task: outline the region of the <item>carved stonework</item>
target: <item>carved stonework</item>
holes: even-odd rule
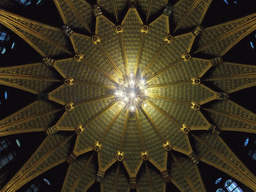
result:
[[[191,59],[191,55],[190,54],[186,52],[187,53],[184,53],[181,57],[185,62]]]
[[[166,170],[162,172],[161,173],[162,177],[164,182],[167,183],[171,181],[171,178],[167,170]]]
[[[141,29],[141,33],[148,33],[149,31],[149,26],[147,25],[143,25]]]
[[[201,84],[200,78],[193,78],[192,79],[191,78],[192,82],[193,85],[197,85]]]
[[[208,129],[209,132],[213,134],[220,134],[220,130],[215,126],[214,125],[210,125],[210,127]]]
[[[94,12],[95,17],[97,17],[103,14],[102,13],[100,6],[96,5],[94,5],[93,14]]]
[[[46,132],[48,136],[51,135],[52,135],[58,131],[56,126],[53,126],[49,128],[46,130]]]
[[[79,135],[85,130],[81,127],[83,126],[81,125],[75,129],[76,134]]]
[[[74,59],[78,62],[80,62],[82,60],[84,56],[82,54],[78,53],[74,56]]]
[[[73,152],[67,157],[66,161],[68,164],[72,164],[76,159],[78,156]]]
[[[130,188],[132,189],[136,189],[137,185],[137,181],[136,177],[131,177],[130,180]]]
[[[73,108],[73,103],[67,103],[65,107],[65,110],[68,111],[73,109],[74,107]]]
[[[67,25],[64,25],[63,28],[64,34],[69,37],[73,34],[73,30]]]
[[[92,41],[95,45],[101,42],[101,40],[99,36],[95,35],[93,36],[92,37]]]
[[[221,101],[229,99],[229,95],[226,93],[222,92],[218,92],[216,96],[217,101],[218,100],[223,100]]]
[[[170,16],[172,12],[173,7],[172,6],[171,4],[168,4],[165,8],[163,12],[164,15]]]
[[[201,26],[197,26],[193,31],[192,33],[196,36],[200,35],[204,28]]]
[[[182,124],[183,127],[181,129],[185,134],[189,134],[190,133],[190,129],[189,128],[186,124]]]
[[[219,57],[217,57],[215,58],[210,60],[212,65],[213,66],[217,66],[223,63],[223,58]]]
[[[101,148],[102,145],[97,141],[94,146],[94,151],[98,152]]]
[[[123,161],[124,157],[124,152],[122,152],[118,151],[117,154],[117,161],[121,161],[119,162]]]
[[[172,149],[171,145],[169,141],[165,141],[167,142],[163,144],[164,149],[168,152],[172,150]]]
[[[117,27],[116,25],[116,33],[118,34],[123,33],[124,28],[123,27],[122,25],[118,25]]]
[[[189,156],[189,157],[194,164],[199,164],[200,160],[198,156],[197,157],[197,153],[196,155],[193,151]]]
[[[55,60],[51,58],[43,58],[42,61],[44,64],[50,67],[53,67],[55,62]]]
[[[149,155],[147,151],[141,153],[142,157],[143,162],[144,161],[148,161],[149,159]]]
[[[66,78],[64,82],[65,85],[69,85],[69,86],[73,85],[74,79],[72,78]]]
[[[192,104],[191,108],[197,111],[201,110],[200,109],[200,104],[195,102],[191,102],[191,106]]]
[[[105,174],[106,173],[102,171],[98,171],[96,180],[97,182],[101,182],[103,179]]]
[[[164,41],[168,43],[169,44],[173,41],[174,37],[173,36],[169,34],[170,35],[165,36]]]

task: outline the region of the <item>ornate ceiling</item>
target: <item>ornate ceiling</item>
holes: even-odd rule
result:
[[[256,192],[256,178],[227,146],[218,134],[223,131],[255,133],[256,123],[256,115],[228,99],[230,94],[255,85],[256,66],[228,62],[222,58],[232,47],[256,29],[256,14],[252,14],[236,20],[205,28],[200,25],[212,1],[208,0],[181,0],[172,6],[165,0],[154,1],[150,0],[129,1],[125,0],[98,0],[94,6],[84,0],[53,0],[63,21],[63,28],[58,28],[31,20],[1,9],[0,14],[1,23],[22,38],[42,56],[42,62],[10,67],[0,68],[0,84],[23,90],[38,95],[38,100],[10,116],[0,121],[0,135],[5,136],[30,132],[46,132],[47,137],[31,157],[10,181],[4,187],[3,191],[15,191],[39,175],[66,161],[70,164],[61,191],[86,191],[95,182],[100,182],[102,191],[128,191],[136,188],[137,191],[165,191],[167,181],[171,182],[181,191],[206,191],[198,166],[201,161],[228,174]],[[132,74],[138,79],[145,79],[148,93],[143,103],[138,103],[134,112],[125,105],[120,104],[120,100],[115,95],[116,87],[128,78]],[[217,91],[207,86],[205,82],[210,82],[222,91]],[[208,60],[197,55],[208,55]],[[57,59],[64,54],[66,59]],[[56,71],[62,76],[54,76]]]

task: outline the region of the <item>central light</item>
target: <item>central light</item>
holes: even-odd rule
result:
[[[146,98],[148,93],[145,80],[139,77],[134,77],[134,75],[132,73],[130,76],[125,78],[125,80],[116,86],[115,95],[116,95],[116,99],[120,102],[120,106],[123,107],[127,108],[132,112],[134,112],[136,109],[138,107],[144,102]]]

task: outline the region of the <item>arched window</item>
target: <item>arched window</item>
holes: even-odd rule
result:
[[[236,1],[232,0],[222,0],[227,4],[232,4],[230,3],[237,4],[239,3],[235,0]]]
[[[16,2],[26,7],[30,5],[34,5],[38,6],[42,4],[44,0],[15,0]]]
[[[228,180],[226,181],[224,187],[225,185],[225,187],[228,191],[229,192],[243,192],[241,188],[239,187],[238,186],[234,181],[230,179],[231,180]]]
[[[226,191],[222,188],[220,188],[215,191],[217,192],[224,192]]]
[[[244,143],[244,147],[248,148],[249,149],[248,152],[249,157],[253,160],[256,161],[256,140],[252,141],[248,138],[247,137]]]
[[[6,53],[8,49],[14,49],[16,45],[16,43],[11,41],[10,40],[10,35],[5,31],[1,29],[1,26],[0,28],[0,54],[2,55]]]
[[[222,179],[223,178],[218,178],[215,182],[216,185],[220,183]]]

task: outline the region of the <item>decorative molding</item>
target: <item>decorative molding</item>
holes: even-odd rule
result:
[[[147,25],[143,25],[141,29],[141,33],[148,33],[149,31],[149,26]]]
[[[94,35],[93,37],[92,35],[92,41],[95,45],[101,42],[101,40],[99,36],[98,35]]]
[[[98,152],[101,148],[102,146],[103,145],[98,142],[100,141],[96,141],[96,142],[93,149],[94,149],[94,151]]]
[[[181,57],[185,62],[191,59],[192,58],[190,54],[186,52],[187,53],[184,53]]]
[[[118,34],[123,33],[124,29],[122,25],[118,25],[117,27],[116,25],[116,33]]]
[[[121,161],[120,162],[124,160],[124,152],[122,152],[118,151],[117,154],[117,161]]]
[[[97,182],[101,182],[103,179],[105,175],[105,172],[99,170],[97,174],[96,180]]]
[[[182,124],[182,128],[181,129],[184,133],[188,135],[190,133],[190,129],[189,128],[186,124]]]
[[[197,111],[201,110],[200,109],[200,104],[195,102],[191,102],[191,106],[192,104],[191,108]]]
[[[78,135],[80,135],[84,130],[82,127],[82,125],[78,125],[80,126],[75,129],[75,133]]]
[[[51,127],[47,129],[46,128],[46,132],[48,136],[55,134],[58,130],[56,126],[53,126]]]
[[[135,177],[130,177],[130,188],[132,189],[136,189],[137,185],[137,178]]]
[[[42,63],[48,66],[49,67],[54,67],[55,61],[54,59],[46,57],[47,58],[43,58],[42,61]]]
[[[147,151],[141,153],[142,159],[144,161],[148,161],[149,159],[149,155]]]
[[[223,63],[224,62],[222,57],[217,57],[215,58],[214,58],[210,60],[212,65],[213,66],[217,66]]]
[[[77,53],[74,57],[74,59],[78,62],[80,62],[83,58],[85,56],[79,53]]]
[[[195,164],[199,164],[200,160],[198,156],[198,155],[193,152],[189,155],[190,160]]]
[[[173,8],[171,4],[168,4],[165,8],[163,12],[164,15],[169,16],[171,15],[172,11]]]
[[[101,15],[102,15],[102,11],[100,7],[101,6],[95,5],[94,6],[93,12],[95,16],[96,17],[97,17]]]
[[[64,82],[64,84],[69,86],[73,85],[74,81],[74,79],[72,78],[66,78]]]
[[[71,26],[65,25],[61,28],[63,28],[64,34],[68,37],[70,37],[73,33],[74,31],[69,27]]]
[[[195,85],[200,85],[201,83],[201,82],[200,78],[192,78],[191,81],[192,79],[192,84]]]
[[[161,174],[164,182],[167,183],[171,181],[171,178],[167,170],[163,171],[162,170]]]
[[[163,144],[164,149],[168,152],[172,150],[172,149],[171,145],[169,141],[165,141],[167,142]]]
[[[65,110],[68,111],[72,110],[74,107],[73,108],[73,103],[71,101],[69,104],[68,102],[65,106]]]
[[[168,43],[169,44],[173,41],[174,37],[170,34],[169,34],[165,36],[164,41]]]
[[[199,36],[202,32],[204,28],[201,26],[197,26],[192,32],[195,36]]]

